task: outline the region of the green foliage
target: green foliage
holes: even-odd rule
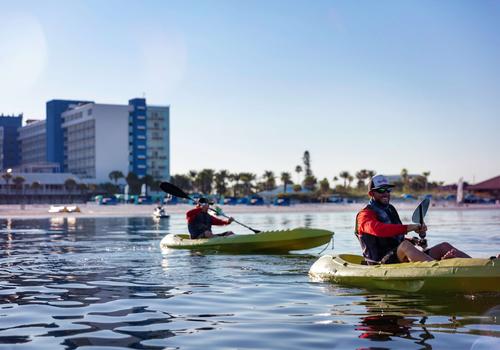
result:
[[[134,195],[139,195],[141,191],[141,187],[142,183],[137,175],[133,172],[129,172],[126,177],[126,181],[129,186],[129,194]]]
[[[275,177],[274,172],[270,171],[265,171],[263,176],[264,180],[264,190],[268,190],[267,191],[273,190],[276,186]]]
[[[189,176],[180,174],[179,175],[175,175],[171,176],[170,181],[171,183],[187,192],[192,192],[193,190],[192,184]]]
[[[197,187],[197,188],[201,193],[206,194],[210,194],[212,191],[212,184],[214,179],[214,175],[215,171],[212,169],[204,169],[198,173],[197,174],[195,180]]]
[[[313,174],[311,168],[311,159],[309,151],[306,150],[304,153],[303,158],[304,167],[305,171],[305,176],[312,176]]]
[[[303,181],[303,188],[308,190],[310,191],[314,191],[316,188],[317,180],[315,176],[311,175],[308,176],[306,175]]]
[[[115,182],[116,185],[117,183],[117,181],[122,178],[124,178],[124,174],[120,171],[114,170],[116,171],[111,171],[109,174],[109,179]]]

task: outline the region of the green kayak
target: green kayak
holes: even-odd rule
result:
[[[164,237],[160,244],[162,248],[181,249],[188,249],[200,251],[212,251],[228,253],[286,253],[290,251],[308,249],[328,243],[331,239],[333,232],[320,229],[297,228],[292,230],[268,231],[255,234],[241,235],[235,235],[224,237],[217,237],[210,239],[189,239],[189,235],[185,234],[170,234]]]
[[[500,292],[500,259],[469,259],[457,258],[428,262],[420,262],[378,265],[362,265],[363,257],[356,255],[342,254],[337,256],[324,255],[311,266],[309,273],[314,279],[339,283],[358,287],[382,289],[410,292],[427,292],[431,293],[446,292],[468,293],[483,292]]]

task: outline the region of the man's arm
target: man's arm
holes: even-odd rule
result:
[[[385,238],[397,236],[412,231],[408,229],[414,225],[389,224],[383,223],[379,221],[374,211],[367,209],[363,209],[360,213],[358,217],[358,232],[363,233],[370,234],[379,237],[385,237]]]
[[[222,226],[226,225],[229,225],[232,221],[231,219],[227,220],[223,220],[218,218],[211,215],[211,221],[212,225]]]

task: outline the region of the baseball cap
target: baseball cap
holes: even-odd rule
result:
[[[211,205],[215,203],[214,202],[209,200],[208,199],[204,197],[200,197],[198,200],[198,204],[207,204]]]
[[[394,185],[390,184],[386,177],[382,175],[376,175],[371,178],[371,179],[368,186],[369,190],[373,190],[381,188],[390,188],[395,187]]]

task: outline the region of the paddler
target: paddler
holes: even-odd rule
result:
[[[390,194],[394,185],[390,184],[384,175],[376,175],[370,180],[368,193],[370,200],[367,206],[358,213],[356,218],[355,233],[361,245],[366,262],[372,264],[438,260],[457,257],[464,258],[470,258],[470,256],[454,247],[450,243],[444,242],[423,251],[418,249],[415,245],[417,243],[415,239],[404,238],[406,234],[413,231],[419,234],[420,238],[424,239],[427,229],[426,225],[415,224],[403,225],[395,208],[389,203],[391,198]]]
[[[223,220],[209,214],[208,211],[212,203],[206,198],[202,197],[198,199],[195,208],[190,210],[186,213],[186,217],[188,224],[188,228],[191,239],[208,238],[212,238],[216,236],[227,236],[235,234],[231,231],[229,231],[219,234],[213,234],[211,229],[212,225],[222,226],[231,224],[234,220],[231,216],[227,220]],[[214,210],[217,214],[218,210]]]

